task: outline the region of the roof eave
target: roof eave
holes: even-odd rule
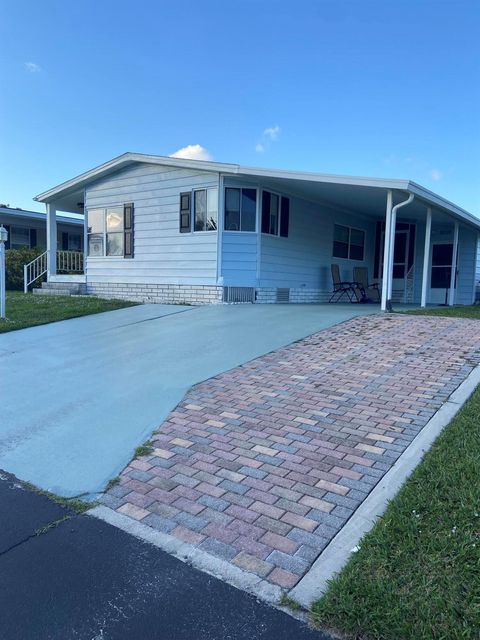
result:
[[[108,174],[136,162],[161,165],[166,166],[178,166],[184,168],[196,169],[205,171],[226,172],[233,174],[238,172],[238,165],[197,160],[140,154],[129,152],[126,153],[96,167],[50,189],[32,198],[38,202],[48,202],[53,200],[61,195],[63,196],[72,191],[76,191],[82,188],[87,184]]]
[[[455,217],[459,218],[463,221],[473,225],[478,229],[480,229],[480,219],[464,209],[456,205],[447,199],[412,181],[409,181],[408,187],[408,191],[432,206],[439,208]]]

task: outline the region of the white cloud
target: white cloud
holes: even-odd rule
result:
[[[170,157],[199,160],[209,161],[213,160],[213,156],[205,148],[198,144],[191,144],[179,149],[170,155]]]
[[[277,124],[276,126],[267,128],[264,130],[263,135],[266,138],[272,141],[276,141],[278,139],[280,131],[280,128]]]
[[[37,64],[33,62],[25,62],[24,65],[24,70],[29,73],[38,73],[42,71],[42,68]]]
[[[268,150],[272,143],[278,140],[280,132],[280,128],[277,124],[276,126],[265,128],[260,138],[260,139],[255,146],[255,151],[258,153],[263,153]]]
[[[434,168],[430,170],[430,176],[432,180],[436,182],[441,180],[443,176],[443,173],[438,169]]]

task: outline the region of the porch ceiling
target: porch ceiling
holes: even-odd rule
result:
[[[334,208],[347,210],[364,216],[376,218],[384,218],[386,211],[387,188],[358,185],[354,185],[283,178],[268,178],[261,181],[262,185],[281,192],[287,193],[292,196],[330,206]],[[406,220],[425,220],[428,203],[417,196],[410,205],[401,209],[399,217]],[[452,215],[433,207],[433,213],[435,221],[443,223],[452,223],[454,219]],[[406,199],[407,191],[394,190],[393,204],[396,204]]]
[[[70,213],[84,214],[84,194],[83,189],[63,196],[53,202],[55,206],[57,211],[69,212]]]

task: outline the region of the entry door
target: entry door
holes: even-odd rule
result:
[[[398,223],[396,228],[394,248],[393,274],[392,283],[392,299],[395,301],[405,301],[407,280],[407,276],[409,269],[413,264],[413,247],[414,235],[411,237],[413,225],[406,223]],[[379,274],[383,274],[383,262],[385,233],[382,229],[379,257]]]
[[[392,298],[396,300],[399,296],[403,297],[405,293],[407,272],[408,272],[408,260],[409,238],[410,231],[407,229],[405,230],[397,230],[395,235],[393,271],[392,290]]]
[[[453,243],[442,243],[438,242],[432,244],[430,281],[430,293],[428,301],[431,303],[438,304],[448,303],[448,294],[450,286],[453,249]],[[456,286],[456,277],[455,279],[455,288]]]

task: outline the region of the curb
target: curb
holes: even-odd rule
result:
[[[163,533],[125,515],[119,513],[105,506],[97,506],[86,513],[90,516],[94,516],[142,540],[150,543],[180,560],[233,586],[250,593],[263,601],[280,608],[279,603],[284,592],[281,588],[270,583],[249,572],[243,570],[226,561],[205,552],[192,545],[167,534]]]

